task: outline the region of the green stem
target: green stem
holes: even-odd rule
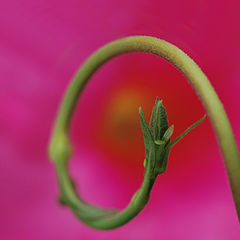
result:
[[[122,211],[106,210],[102,210],[102,211],[98,208],[87,204],[77,195],[75,190],[72,186],[72,183],[67,170],[66,163],[60,159],[56,167],[58,176],[61,193],[65,203],[70,207],[75,215],[82,221],[86,224],[94,228],[104,230],[116,228],[127,223],[132,219],[142,210],[149,200],[150,192],[155,181],[155,178],[151,178],[150,167],[145,173],[144,180],[140,188],[134,195],[131,200],[128,206]]]
[[[95,208],[87,204],[77,196],[75,189],[68,179],[67,162],[71,153],[68,135],[70,120],[73,114],[78,99],[86,84],[92,75],[106,62],[119,55],[131,52],[145,52],[157,55],[163,58],[172,64],[181,71],[188,80],[200,98],[209,116],[218,140],[224,160],[239,220],[240,222],[240,160],[237,147],[230,124],[222,104],[208,79],[195,62],[187,55],[177,47],[163,40],[147,36],[133,36],[114,41],[102,47],[89,57],[77,73],[69,87],[65,95],[61,106],[59,110],[50,144],[49,152],[51,159],[53,159],[56,165],[61,189],[65,196],[66,200],[72,208],[76,215],[87,224],[95,228],[104,229],[109,229],[117,227],[125,223],[135,216],[143,207],[147,201],[145,193],[151,190],[153,182],[144,182],[137,194],[141,193],[126,209],[119,213],[100,218],[93,220],[87,220],[80,216],[74,209],[80,208],[79,212],[84,211],[84,207],[89,206],[90,210]],[[73,201],[78,206],[73,207]]]

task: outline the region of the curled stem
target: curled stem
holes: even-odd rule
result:
[[[77,195],[73,182],[69,176],[67,164],[71,154],[70,142],[68,136],[70,121],[72,116],[78,99],[86,84],[92,75],[106,62],[119,55],[131,52],[144,52],[157,55],[163,58],[172,64],[183,73],[195,90],[207,112],[210,119],[218,140],[224,160],[239,220],[240,220],[240,161],[239,154],[229,121],[222,104],[208,79],[195,62],[187,55],[177,47],[163,40],[147,36],[132,36],[111,42],[98,50],[87,59],[75,76],[68,89],[59,110],[49,148],[49,155],[56,165],[61,193],[61,202],[68,205],[72,210],[76,216],[89,226],[99,229],[110,229],[118,227],[124,224],[133,218],[143,209],[149,198],[149,195],[155,179],[151,174],[152,170],[150,166],[155,160],[151,150],[146,152],[147,165],[145,169],[144,179],[141,187],[136,193],[127,207],[123,211],[105,210],[88,204]],[[165,143],[162,141],[155,141],[155,146],[153,143],[149,143],[152,149],[156,147],[160,151]],[[144,118],[141,119],[147,133],[150,134],[145,125]],[[164,137],[169,135],[170,128]],[[170,148],[166,148],[167,155]],[[167,158],[164,155],[163,159]]]

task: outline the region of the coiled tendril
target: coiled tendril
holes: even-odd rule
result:
[[[200,98],[206,110],[216,134],[224,160],[239,220],[240,220],[240,160],[238,151],[231,127],[222,104],[208,79],[194,61],[187,55],[177,47],[163,40],[147,36],[133,36],[114,41],[102,47],[89,57],[79,70],[68,88],[60,107],[53,131],[49,148],[49,155],[55,164],[61,193],[60,198],[61,203],[69,206],[75,215],[86,224],[97,229],[111,229],[116,228],[126,223],[136,216],[144,207],[148,201],[151,189],[158,174],[163,173],[166,169],[168,155],[171,147],[195,126],[204,120],[205,116],[173,141],[169,141],[173,131],[173,126],[169,127],[165,110],[161,101],[157,99],[153,109],[149,127],[147,124],[140,107],[139,111],[141,124],[144,137],[145,151],[145,159],[144,163],[145,169],[143,182],[139,190],[135,193],[128,206],[123,211],[111,210],[106,210],[86,203],[77,193],[73,181],[69,175],[68,170],[68,161],[71,155],[71,146],[68,134],[70,122],[72,116],[78,99],[86,84],[92,75],[106,62],[119,55],[131,52],[145,52],[157,55],[171,63],[184,74]]]

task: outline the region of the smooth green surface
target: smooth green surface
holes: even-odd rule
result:
[[[97,50],[94,54],[90,56],[77,73],[70,85],[65,95],[59,110],[51,140],[49,148],[49,154],[56,166],[61,194],[60,198],[62,203],[69,206],[77,217],[91,227],[99,229],[110,229],[118,227],[126,223],[138,214],[143,208],[149,199],[149,195],[157,174],[163,173],[166,169],[168,155],[172,145],[179,140],[185,133],[172,142],[168,143],[168,139],[173,129],[168,128],[167,120],[164,107],[160,101],[156,100],[149,126],[149,128],[140,108],[140,119],[144,137],[145,151],[145,170],[144,179],[140,189],[136,192],[129,205],[123,211],[105,210],[88,204],[77,195],[72,179],[69,176],[67,165],[71,154],[71,145],[68,136],[70,121],[78,99],[85,85],[96,70],[106,62],[119,55],[130,52],[145,52],[157,55],[165,59],[171,63],[181,71],[189,81],[201,100],[209,116],[216,134],[224,158],[226,168],[230,183],[237,212],[240,220],[240,161],[238,151],[230,125],[222,104],[206,76],[203,73],[196,63],[177,47],[163,40],[146,36],[134,36],[121,39],[110,43]],[[187,132],[196,125],[194,125],[185,131]],[[200,123],[203,119],[196,123]]]

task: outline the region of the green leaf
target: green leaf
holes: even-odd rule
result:
[[[171,142],[170,143],[169,145],[172,146],[176,143],[181,139],[189,132],[195,127],[201,123],[203,122],[206,117],[206,115],[204,115],[201,119],[192,125],[187,129],[178,137]]]
[[[155,124],[154,133],[154,140],[157,141],[155,140],[160,140],[160,133],[161,129],[160,122],[160,110],[162,102],[163,101],[158,101],[156,108]]]
[[[159,114],[159,108],[162,101],[160,101],[158,97],[157,97],[153,108],[150,120],[149,127],[152,135],[155,140],[156,138],[155,139],[156,134],[156,124],[158,123],[157,119]]]
[[[165,132],[167,131],[168,127],[168,123],[166,111],[162,103],[162,100],[158,100],[160,99],[157,97],[153,108],[151,117],[149,125],[150,130],[154,140],[161,140]]]
[[[160,131],[160,138],[161,140],[164,134],[167,130],[169,126],[168,125],[168,121],[166,111],[162,103],[161,102],[160,109],[160,128],[161,126]]]
[[[163,136],[162,140],[166,142],[169,140],[173,133],[174,129],[174,125],[171,125],[166,131]]]
[[[144,138],[145,151],[146,159],[149,154],[150,150],[154,148],[154,144],[153,137],[149,128],[148,127],[147,123],[142,111],[141,107],[139,107],[139,113],[141,126]]]

